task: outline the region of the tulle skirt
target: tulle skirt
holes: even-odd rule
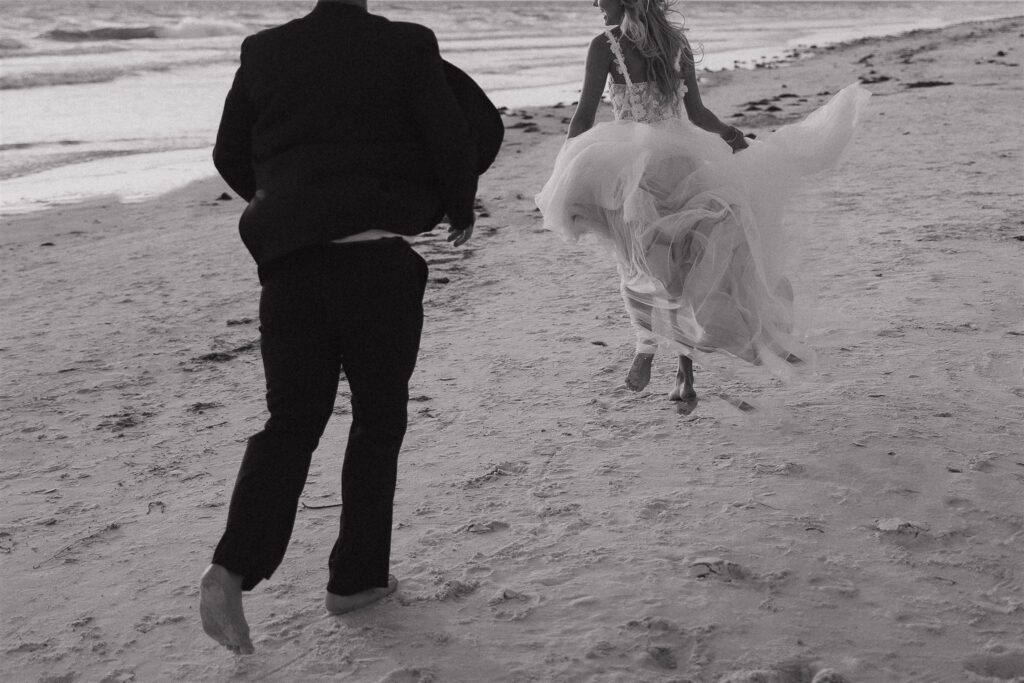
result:
[[[673,119],[651,124],[624,121],[600,124],[567,142],[559,153],[551,176],[536,199],[546,227],[573,241],[590,234],[607,246],[617,263],[625,305],[640,338],[652,339],[688,356],[722,350],[751,363],[789,364],[809,354],[794,332],[794,296],[785,272],[792,259],[782,220],[785,206],[803,180],[832,166],[847,146],[869,93],[855,83],[836,94],[828,103],[802,120],[750,142],[750,147],[734,155],[722,140],[685,120]]]

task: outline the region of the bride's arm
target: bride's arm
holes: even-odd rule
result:
[[[572,138],[590,129],[593,125],[612,61],[612,54],[605,35],[601,34],[594,38],[590,46],[586,61],[585,73],[579,101],[569,127],[568,138]]]
[[[719,135],[735,151],[749,147],[743,135],[739,129],[724,123],[710,110],[702,103],[692,53],[687,49],[682,60],[683,79],[687,89],[684,98],[684,104],[689,120],[702,129]]]

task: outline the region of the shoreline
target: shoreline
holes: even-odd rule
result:
[[[68,207],[80,202],[89,202],[109,194],[126,203],[150,200],[196,181],[218,177],[210,161],[212,145],[208,148],[191,148],[106,156],[82,162],[49,168],[40,172],[8,178],[3,181],[8,196],[21,192],[19,199],[0,208],[0,219],[28,214],[56,207]],[[698,77],[710,92],[723,74],[783,68],[797,62],[835,50],[841,50],[868,41],[886,41],[916,34],[943,31],[954,27],[1013,20],[1020,17],[1003,17],[997,19],[975,20],[950,24],[937,28],[913,29],[893,34],[873,35],[822,44],[781,46],[773,50],[753,48],[749,52],[765,53],[745,60],[735,60],[731,67],[702,70]],[[555,107],[556,102],[523,106],[503,105],[508,111],[541,110]],[[103,182],[104,177],[131,178],[134,188],[122,189],[123,180]],[[62,187],[63,195],[54,197],[53,187]],[[571,97],[564,97],[560,103],[574,102]],[[186,179],[169,180],[173,174]]]
[[[235,658],[201,633],[197,583],[217,540],[246,440],[265,420],[256,270],[236,233],[241,204],[216,177],[131,205],[112,197],[5,218],[0,230],[3,374],[0,538],[4,681],[171,681],[604,682],[811,683],[829,669],[851,683],[1005,683],[1024,677],[1024,526],[1022,457],[1024,290],[1021,285],[1024,125],[1020,118],[1023,17],[848,44],[778,68],[718,73],[704,100],[722,119],[759,135],[806,115],[840,87],[864,76],[874,96],[844,161],[794,203],[789,219],[801,236],[796,294],[815,309],[808,340],[826,361],[817,375],[786,384],[737,363],[697,366],[697,409],[681,416],[669,400],[674,359],[657,356],[649,388],[637,395],[622,388],[633,345],[613,266],[594,243],[566,244],[541,227],[533,202],[563,141],[572,106],[510,110],[504,149],[479,186],[480,215],[472,241],[453,250],[438,229],[415,240],[430,269],[421,353],[410,389],[409,426],[399,466],[392,559],[399,591],[369,609],[334,618],[322,610],[327,559],[336,526],[340,462],[350,420],[345,386],[314,459],[286,559],[275,575],[245,598],[257,654]],[[739,396],[757,409],[739,412],[729,398]]]

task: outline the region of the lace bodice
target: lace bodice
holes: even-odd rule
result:
[[[655,84],[648,82],[633,83],[629,75],[619,41],[610,30],[605,30],[614,57],[616,69],[624,77],[625,83],[616,83],[609,74],[609,96],[616,121],[634,121],[642,123],[653,123],[671,118],[681,118],[681,109],[682,97],[687,91],[685,84],[680,84],[679,97],[674,102],[664,103],[659,100]]]

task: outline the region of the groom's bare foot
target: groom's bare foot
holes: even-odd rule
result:
[[[249,628],[245,618],[242,604],[241,575],[231,573],[226,568],[212,563],[204,572],[201,579],[200,612],[203,628],[210,637],[236,654],[251,654],[255,651],[249,635]]]
[[[327,591],[325,599],[325,608],[332,614],[339,615],[359,609],[378,601],[397,590],[398,580],[392,575],[388,575],[388,586],[374,588],[350,595],[339,595]]]
[[[634,392],[638,392],[644,389],[648,384],[650,380],[651,370],[654,353],[642,353],[638,352],[635,356],[631,367],[627,375],[625,382],[626,387]]]

